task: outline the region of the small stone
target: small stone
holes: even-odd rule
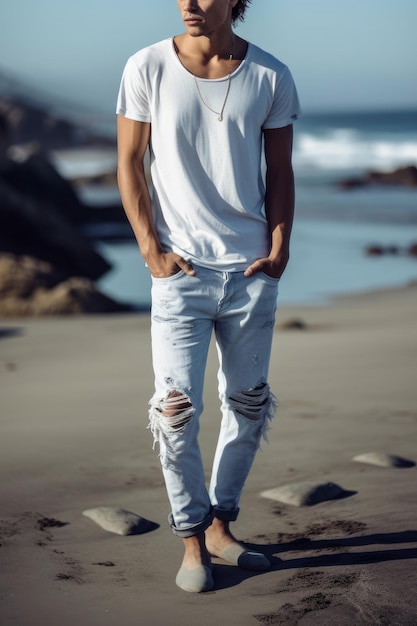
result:
[[[376,452],[370,452],[362,454],[353,457],[353,461],[363,463],[369,464],[381,467],[402,468],[406,468],[413,467],[417,464],[412,460],[407,459],[400,456],[390,454],[386,453]]]
[[[323,483],[308,481],[296,483],[264,491],[260,495],[277,501],[296,506],[310,506],[322,502],[341,498],[349,495],[353,495],[355,492],[345,490],[337,484],[331,482]]]
[[[89,518],[105,530],[122,536],[143,534],[154,530],[160,526],[154,522],[147,520],[132,512],[121,508],[111,507],[98,507],[83,511],[83,515]]]
[[[366,250],[366,254],[369,256],[393,255],[397,255],[399,252],[398,246],[394,245],[387,245],[387,246],[375,244],[367,246]]]
[[[298,318],[289,318],[291,319],[284,320],[277,325],[278,329],[287,330],[305,330],[307,329],[307,325],[302,319]]]
[[[9,362],[0,362],[0,371],[13,371],[15,370],[15,366],[13,363]]]
[[[38,528],[42,531],[43,531],[48,528],[60,528],[67,525],[69,523],[67,522],[63,522],[59,520],[52,518],[43,517],[37,520],[37,522]]]
[[[368,256],[380,256],[384,254],[384,250],[382,246],[378,245],[370,245],[368,246],[367,246],[365,251]]]

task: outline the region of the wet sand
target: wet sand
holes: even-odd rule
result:
[[[27,320],[0,320],[0,396],[1,420],[0,623],[21,626],[40,624],[141,625],[255,626],[259,624],[357,626],[372,624],[417,625],[417,468],[385,468],[352,461],[354,456],[367,452],[386,452],[417,461],[417,286],[413,286],[343,298],[326,307],[295,307],[279,310],[270,374],[270,384],[280,401],[279,413],[269,434],[270,442],[257,457],[241,501],[241,514],[233,529],[236,535],[251,546],[256,545],[272,559],[270,572],[247,572],[215,559],[215,590],[204,594],[188,594],[175,587],[175,578],[182,556],[182,542],[172,535],[166,521],[169,509],[158,460],[147,425],[147,404],[154,386],[150,364],[149,315],[133,315]],[[335,482],[348,492],[347,497],[302,508],[261,497],[261,491],[304,481]],[[118,506],[133,511],[160,526],[147,534],[123,537],[107,532],[82,515],[82,510],[100,506]],[[215,350],[210,351],[201,436],[208,477],[219,424]],[[281,323],[295,319],[304,321],[305,330],[283,330]]]

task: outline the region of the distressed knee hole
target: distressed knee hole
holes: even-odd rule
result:
[[[160,405],[157,409],[161,416],[163,423],[169,428],[176,430],[187,424],[191,419],[194,412],[194,408],[188,396],[182,392],[177,390],[171,390],[165,398],[160,401]]]
[[[252,388],[232,393],[229,397],[231,408],[252,422],[259,424],[259,438],[258,447],[260,447],[260,441],[262,437],[268,443],[267,433],[270,427],[270,422],[275,416],[278,405],[277,399],[271,391],[268,383],[263,378],[254,388]]]
[[[256,386],[247,390],[238,391],[231,394],[229,398],[232,408],[234,409],[244,416],[250,419],[255,420],[261,419],[267,417],[268,415],[272,400],[269,384],[263,380]]]

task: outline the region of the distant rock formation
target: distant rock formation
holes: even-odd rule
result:
[[[70,123],[53,117],[41,108],[3,98],[0,102],[0,315],[45,315],[126,311],[126,306],[117,303],[100,293],[93,282],[103,276],[112,266],[95,250],[93,243],[83,235],[83,225],[99,218],[100,212],[83,205],[69,182],[62,178],[51,163],[47,155],[47,149],[79,145],[89,140],[87,134]],[[13,159],[9,158],[8,147],[13,146]],[[122,220],[123,213],[120,206],[117,213]]]
[[[48,176],[42,178],[36,176],[36,167],[32,171],[29,164],[20,166],[13,166],[12,182],[7,170],[0,173],[0,251],[24,254],[49,262],[66,276],[77,275],[95,279],[99,278],[110,269],[110,264],[99,254],[94,249],[91,243],[86,240],[77,226],[77,213],[81,208],[77,202],[73,202],[70,187],[63,181],[55,187],[55,174],[51,172],[51,193],[48,194]],[[68,212],[71,216],[73,207],[75,219],[68,218]]]
[[[52,315],[68,315],[88,313],[112,313],[129,310],[126,306],[118,303],[104,295],[97,289],[92,281],[83,277],[73,277],[62,280],[62,274],[54,269],[51,264],[31,257],[4,253],[0,257],[0,315],[6,317],[12,316],[22,317]]]
[[[368,256],[396,255],[399,254],[399,249],[397,246],[391,245],[386,246],[378,244],[369,244],[365,249]]]
[[[370,171],[363,176],[358,178],[352,178],[343,180],[338,183],[339,189],[349,190],[373,185],[398,186],[413,188],[417,188],[417,167],[413,165],[409,165],[409,166],[396,169],[390,172],[386,172]]]
[[[398,255],[405,254],[413,257],[417,257],[417,243],[411,243],[407,248],[401,248],[395,245],[370,244],[365,247],[365,252],[368,256],[372,256],[376,257],[386,255]]]
[[[0,114],[7,120],[11,137],[11,144],[23,145],[29,143],[36,143],[45,150],[73,147],[83,145],[113,145],[115,141],[89,132],[88,128],[80,126],[52,112],[44,105],[38,104],[22,95],[6,95],[0,98]]]

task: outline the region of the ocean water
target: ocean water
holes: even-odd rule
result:
[[[417,279],[417,259],[407,254],[407,248],[417,241],[417,189],[374,186],[346,191],[338,188],[338,182],[346,178],[361,176],[369,170],[388,171],[401,166],[417,165],[417,111],[338,113],[307,115],[295,125],[294,164],[296,176],[296,216],[292,240],[291,261],[280,283],[280,303],[285,304],[323,304],[338,295],[400,285]],[[97,243],[100,250],[113,264],[113,270],[100,281],[101,288],[110,295],[140,307],[148,307],[150,300],[150,277],[134,241],[102,242]],[[368,245],[395,246],[399,253],[375,257],[365,254]],[[94,195],[86,189],[84,198],[94,204]]]
[[[378,112],[313,114],[307,115],[297,122],[295,130],[296,136],[294,154],[294,162],[299,172],[303,174],[320,171],[330,174],[337,172],[361,172],[368,169],[388,170],[408,164],[417,164],[417,109],[413,111],[394,111]]]

